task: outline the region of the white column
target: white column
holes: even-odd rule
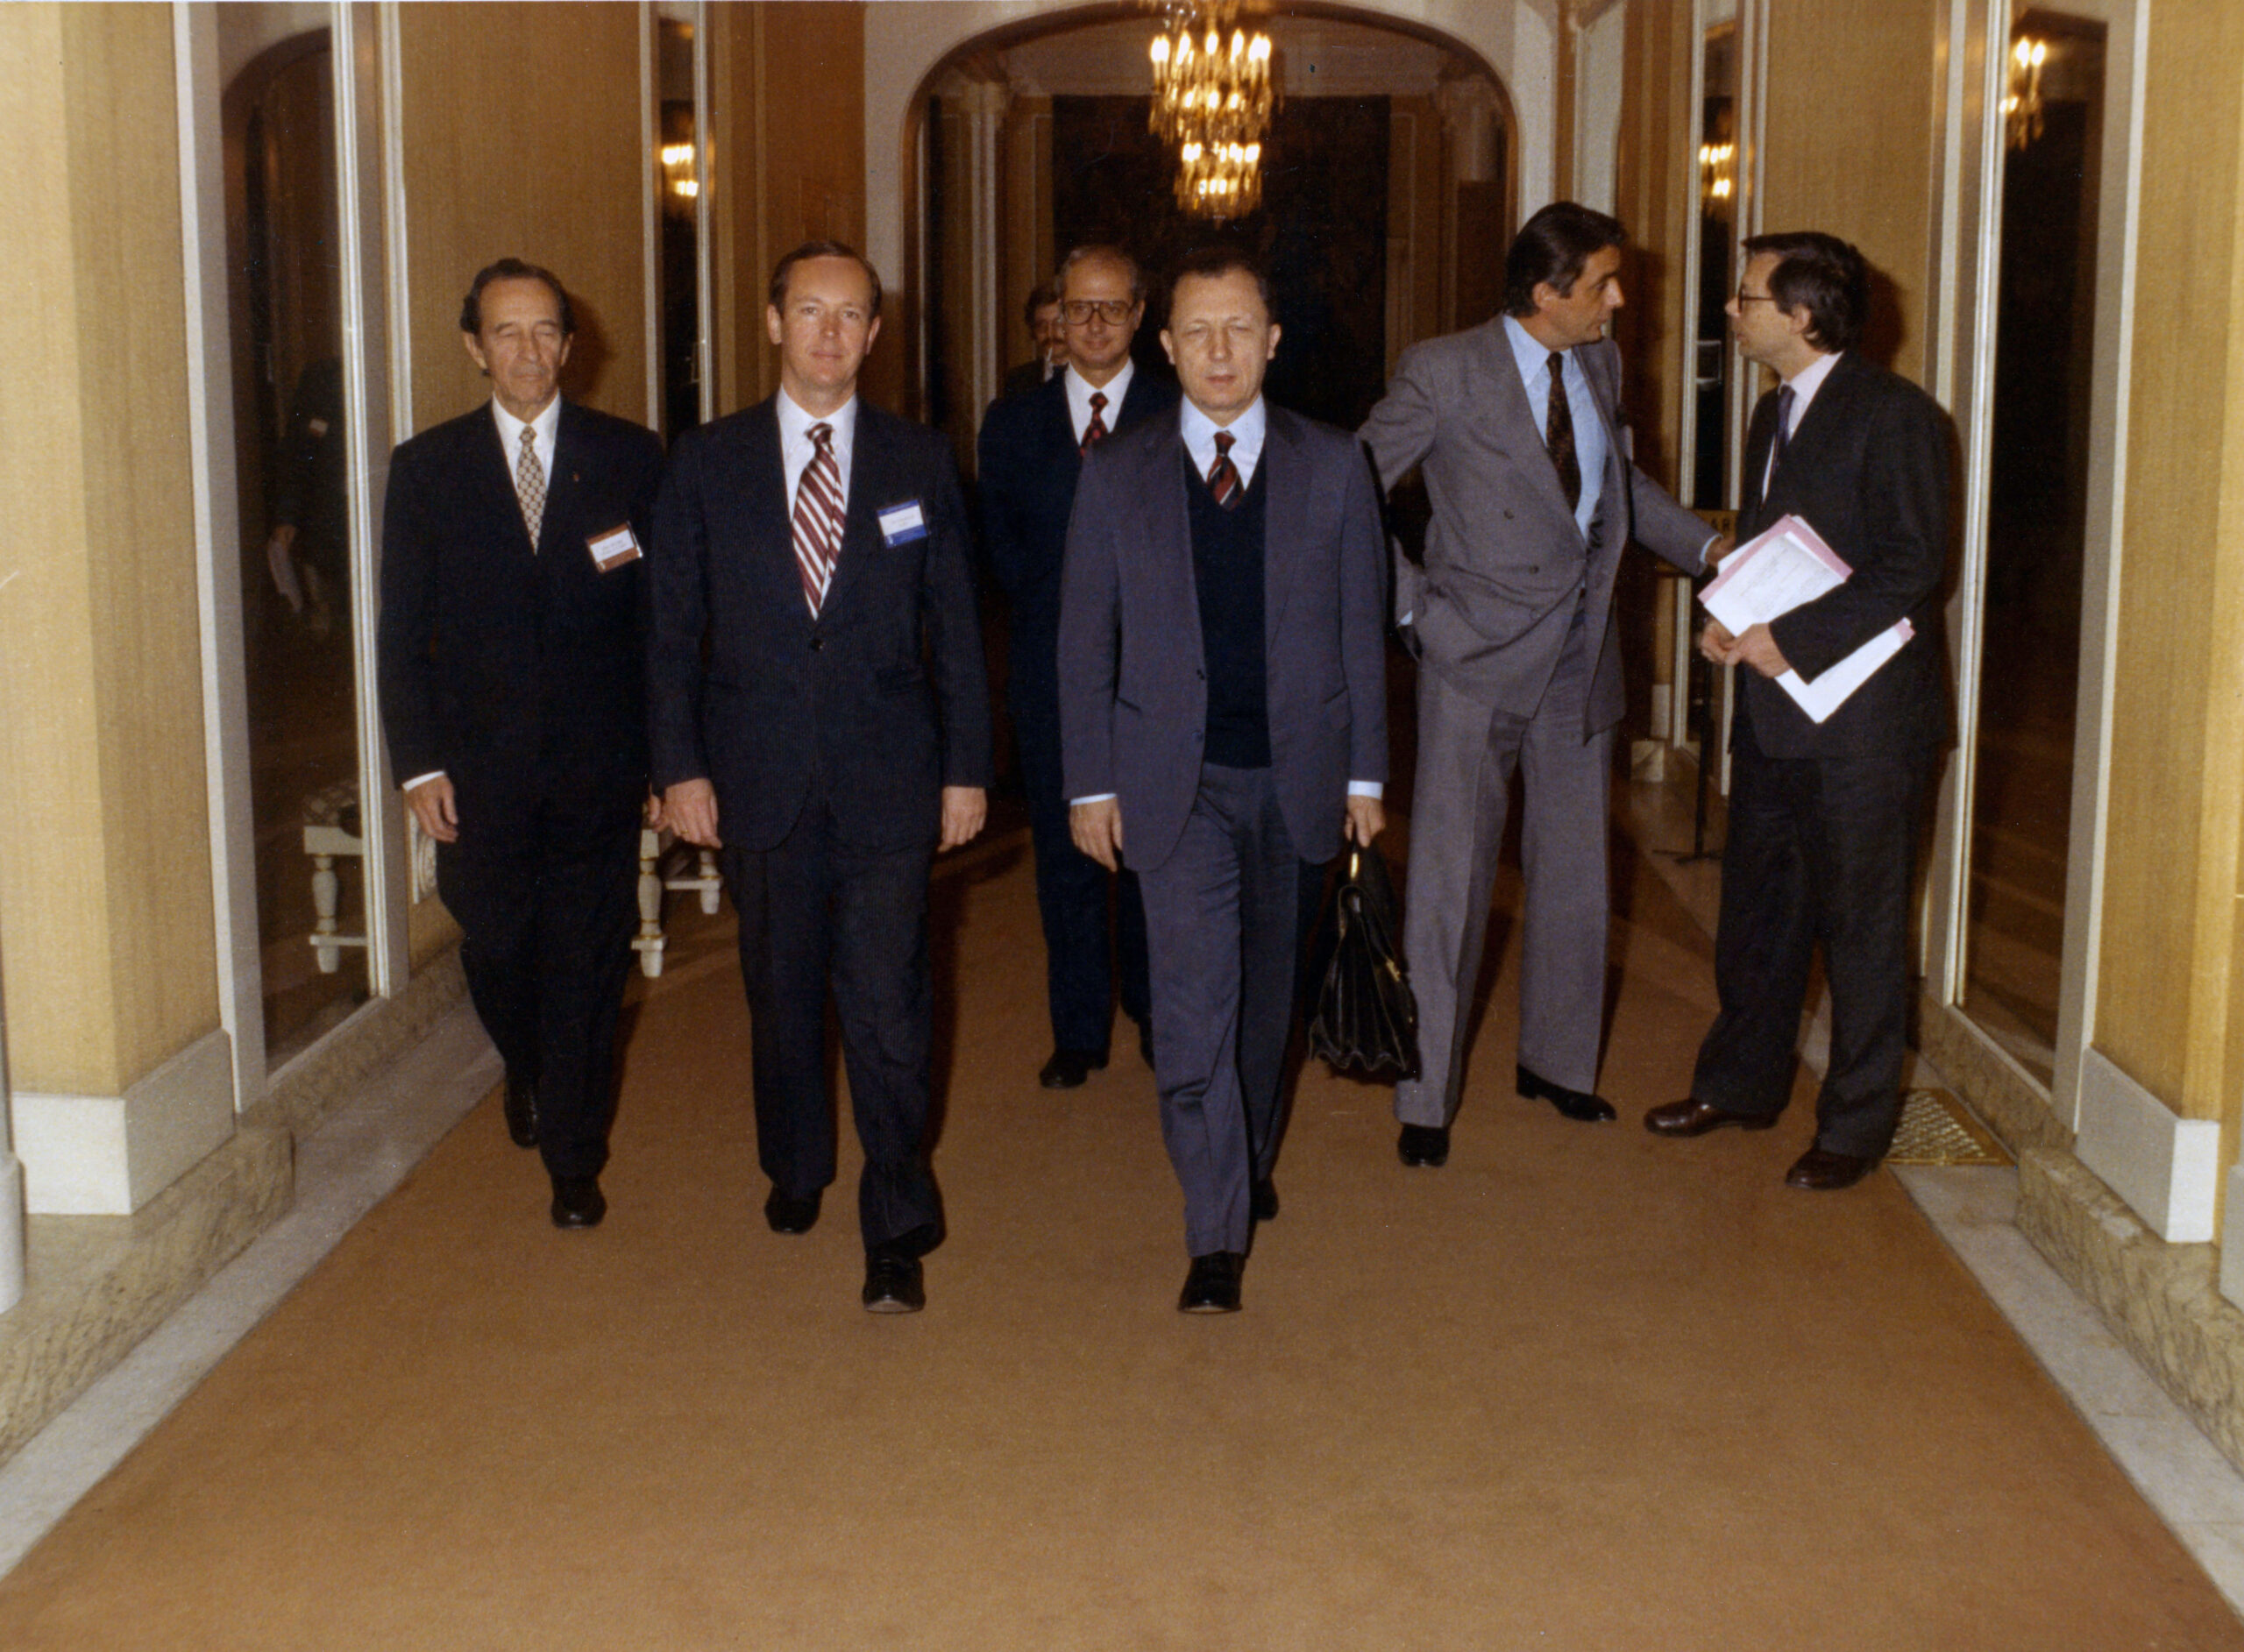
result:
[[[1496,164],[1499,117],[1495,89],[1481,75],[1443,81],[1436,93],[1436,102],[1449,143],[1452,177],[1459,184],[1501,181]]]

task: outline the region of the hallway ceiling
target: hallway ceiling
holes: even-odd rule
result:
[[[1431,96],[1445,69],[1453,74],[1467,67],[1462,60],[1434,45],[1392,31],[1330,19],[1278,17],[1260,20],[1272,37],[1284,96]],[[1153,32],[1152,18],[1095,25],[1040,38],[998,53],[1013,92],[1024,96],[1145,95],[1151,89],[1147,50]]]

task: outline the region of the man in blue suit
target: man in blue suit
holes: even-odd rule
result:
[[[1110,869],[1126,854],[1145,890],[1163,1135],[1184,1194],[1189,1270],[1178,1305],[1183,1312],[1235,1312],[1253,1222],[1274,1216],[1283,1056],[1295,1005],[1302,867],[1378,835],[1386,768],[1382,535],[1370,467],[1351,436],[1264,402],[1260,386],[1279,338],[1264,278],[1237,253],[1218,250],[1193,257],[1175,280],[1164,343],[1184,390],[1179,410],[1100,443],[1085,468],[1069,528],[1063,578],[1059,663],[1065,776],[1076,844]]]
[[[679,437],[655,511],[650,670],[655,774],[667,819],[687,840],[717,848],[739,918],[741,961],[753,1023],[753,1086],[760,1162],[771,1183],[764,1216],[775,1232],[807,1233],[836,1170],[836,1132],[826,1074],[824,1014],[832,990],[864,1162],[857,1197],[867,1266],[862,1302],[871,1312],[915,1312],[925,1304],[921,1258],[942,1238],[941,1209],[929,1159],[931,997],[927,909],[932,855],[980,832],[991,762],[986,679],[955,463],[943,437],[863,402],[857,374],[879,330],[880,283],[869,262],[841,243],[813,242],[782,259],[772,278],[766,326],[781,358],[776,396]]]
[[[1151,1057],[1144,912],[1137,876],[1126,868],[1112,874],[1074,847],[1062,783],[1057,658],[1062,567],[1067,532],[1084,456],[1105,438],[1176,406],[1175,387],[1135,369],[1129,351],[1145,308],[1142,277],[1136,264],[1116,248],[1088,245],[1068,254],[1055,281],[1068,365],[1048,382],[991,404],[979,434],[978,463],[983,546],[1008,604],[1007,698],[1029,802],[1039,905],[1047,955],[1047,996],[1055,1048],[1038,1075],[1045,1088],[1075,1088],[1107,1063],[1117,975],[1122,1009],[1140,1027],[1140,1046]],[[1114,891],[1114,939],[1110,946],[1109,885]]]

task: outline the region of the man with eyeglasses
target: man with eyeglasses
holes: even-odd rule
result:
[[[1387,488],[1421,464],[1434,509],[1423,569],[1397,558],[1396,618],[1418,659],[1419,760],[1410,818],[1404,951],[1418,1003],[1422,1073],[1395,1088],[1399,1158],[1409,1166],[1444,1165],[1466,1067],[1466,1030],[1515,770],[1525,783],[1522,847],[1525,894],[1516,1089],[1577,1122],[1609,1122],[1615,1110],[1595,1093],[1607,978],[1608,787],[1614,730],[1623,714],[1623,664],[1612,596],[1622,549],[1633,539],[1689,573],[1701,572],[1715,541],[1706,527],[1633,464],[1622,399],[1620,350],[1604,333],[1622,300],[1623,226],[1609,216],[1564,201],[1541,209],[1522,229],[1506,255],[1506,312],[1475,328],[1406,350],[1361,433]]]
[[[1832,1007],[1829,1059],[1817,1099],[1815,1141],[1788,1170],[1786,1185],[1814,1192],[1856,1184],[1885,1156],[1900,1120],[1908,996],[1908,927],[1921,821],[1950,723],[1941,627],[1949,517],[1950,438],[1945,415],[1921,388],[1864,360],[1856,349],[1868,309],[1869,269],[1857,248],[1825,233],[1802,232],[1748,238],[1744,274],[1728,310],[1741,354],[1776,373],[1779,385],[1760,399],[1749,429],[1740,535],[1758,534],[1787,514],[1803,519],[1853,570],[1845,584],[1736,637],[1710,618],[1699,646],[1716,663],[1744,665],[1731,736],[1732,784],[1715,956],[1719,1011],[1700,1049],[1688,1097],[1648,1112],[1646,1128],[1669,1138],[1772,1126],[1790,1096],[1811,956],[1820,938]],[[1774,681],[1789,670],[1810,680],[1906,619],[1912,636],[1821,725],[1812,720]]]
[[[1114,998],[1140,1029],[1140,1046],[1150,1066],[1150,1006],[1142,899],[1134,871],[1110,872],[1073,846],[1062,779],[1057,663],[1061,573],[1069,523],[1084,455],[1110,436],[1177,404],[1175,386],[1134,367],[1130,350],[1144,311],[1142,276],[1135,262],[1116,248],[1093,245],[1069,252],[1055,279],[1066,368],[1046,384],[991,405],[977,443],[982,533],[984,553],[1008,599],[1007,698],[1029,803],[1039,904],[1047,956],[1047,996],[1054,1048],[1038,1076],[1046,1089],[1077,1088],[1108,1062]]]

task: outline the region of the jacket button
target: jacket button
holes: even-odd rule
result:
[[[814,633],[809,640],[809,648],[813,652],[822,650],[823,639],[821,635]]]

